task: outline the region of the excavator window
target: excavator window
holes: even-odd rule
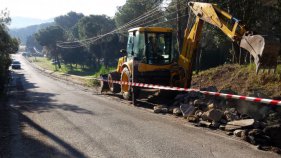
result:
[[[172,34],[170,33],[162,33],[148,32],[145,34],[146,44],[146,55],[147,63],[150,64],[167,64],[171,63],[172,57],[172,53],[171,49],[172,43]]]
[[[127,58],[130,59],[134,58],[134,60],[136,60],[149,64],[170,64],[172,61],[172,33],[170,32],[142,32],[136,31],[134,32],[129,32],[129,34],[127,46]]]
[[[127,57],[130,58],[134,58],[136,60],[141,60],[145,57],[144,48],[145,42],[144,37],[144,33],[141,33],[137,31],[135,32],[130,32],[129,34],[127,46]]]
[[[134,44],[134,38],[133,33],[130,32],[129,34],[127,46],[127,57],[129,58],[133,56],[134,56],[134,50],[133,52]]]

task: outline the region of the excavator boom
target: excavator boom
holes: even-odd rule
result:
[[[245,26],[241,24],[239,20],[228,13],[220,9],[216,4],[196,2],[189,2],[189,6],[196,17],[196,21],[191,30],[186,29],[184,39],[183,48],[180,55],[179,61],[179,65],[185,69],[185,82],[184,86],[189,88],[192,74],[192,58],[194,58],[198,45],[203,23],[206,22],[218,28],[228,37],[234,42],[235,42],[242,48],[248,51],[254,58],[255,63],[257,72],[261,68],[276,69],[278,53],[280,49],[280,45],[276,41],[267,43],[264,38],[260,35],[253,35],[250,31],[245,29]],[[270,47],[270,43],[271,44],[275,43],[275,47]]]

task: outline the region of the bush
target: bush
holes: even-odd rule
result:
[[[2,18],[2,15],[0,15],[0,97],[3,96],[3,93],[5,89],[5,85],[8,83],[9,77],[9,67],[11,63],[10,53],[15,53],[18,51],[19,43],[16,38],[11,38],[7,30],[6,23],[4,22],[8,21],[9,18],[7,17]],[[1,12],[1,14],[6,15],[5,13]]]
[[[114,67],[108,67],[106,68],[103,64],[99,69],[94,75],[94,77],[98,77],[102,74],[107,74],[116,70],[116,68]]]

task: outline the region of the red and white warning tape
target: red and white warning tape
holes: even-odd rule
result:
[[[260,98],[252,97],[237,95],[229,94],[214,92],[205,91],[201,91],[198,89],[186,88],[174,87],[157,85],[141,83],[130,82],[118,81],[109,81],[116,84],[120,84],[132,86],[145,88],[149,88],[167,90],[177,91],[194,92],[198,92],[206,95],[210,95],[214,96],[221,97],[228,99],[244,100],[252,102],[268,104],[273,105],[277,105],[281,106],[281,102],[280,100],[276,100]],[[95,78],[97,80],[108,82],[108,80]]]

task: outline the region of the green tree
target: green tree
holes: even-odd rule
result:
[[[9,17],[9,12],[6,10],[2,11],[1,10],[0,17],[0,98],[3,93],[5,85],[6,84],[7,84],[9,77],[9,72],[8,70],[11,63],[11,61],[10,54],[15,53],[17,52],[19,47],[19,43],[17,39],[11,37],[8,33],[7,28],[7,24],[9,24],[11,20]]]
[[[34,47],[37,49],[42,50],[42,47],[35,38],[35,37],[34,33],[33,35],[27,37],[26,44],[26,51],[33,53],[34,53]]]
[[[119,27],[140,16],[149,11],[155,7],[159,6],[163,0],[127,0],[125,4],[122,6],[120,6],[115,14],[115,20],[117,27]],[[142,20],[150,21],[151,19],[155,19],[159,17],[159,13],[158,16],[152,16],[154,17],[149,16]],[[143,22],[143,21],[137,24],[139,25],[140,26],[141,26]]]
[[[80,19],[84,17],[85,16],[81,13],[77,13],[72,11],[68,13],[66,14],[68,15],[65,15],[59,16],[54,19],[55,23],[63,28],[68,30],[72,28]]]
[[[77,13],[72,11],[65,15],[59,16],[54,19],[55,23],[59,26],[62,27],[66,32],[68,41],[69,40],[76,40],[74,39],[78,38],[77,31],[77,25],[76,25],[80,19],[84,17],[85,16],[81,13]]]
[[[79,39],[83,40],[86,39],[93,37],[97,37],[101,35],[105,34],[115,29],[115,27],[114,20],[104,15],[90,15],[79,20],[78,25],[77,23],[78,29]],[[98,63],[96,64],[101,64],[100,61],[105,58],[105,54],[107,54],[107,51],[112,51],[107,48],[104,44],[105,43],[109,43],[112,39],[112,37],[107,37],[99,40],[97,39],[93,39],[88,42],[92,43],[87,47],[91,55],[91,60],[93,64]]]
[[[46,46],[48,49],[51,56],[52,57],[56,58],[58,62],[58,67],[61,68],[59,57],[60,54],[59,53],[58,47],[56,46],[57,42],[65,40],[64,31],[61,27],[57,26],[50,26],[46,28],[38,31],[35,35],[36,40],[38,41],[41,46]]]
[[[66,49],[60,49],[61,55],[62,58],[65,64],[69,64],[71,71],[73,67],[72,64],[75,64],[77,69],[77,66],[78,64],[82,66],[83,69],[87,63],[88,59],[88,53],[86,49],[82,47],[78,47],[80,48]]]

